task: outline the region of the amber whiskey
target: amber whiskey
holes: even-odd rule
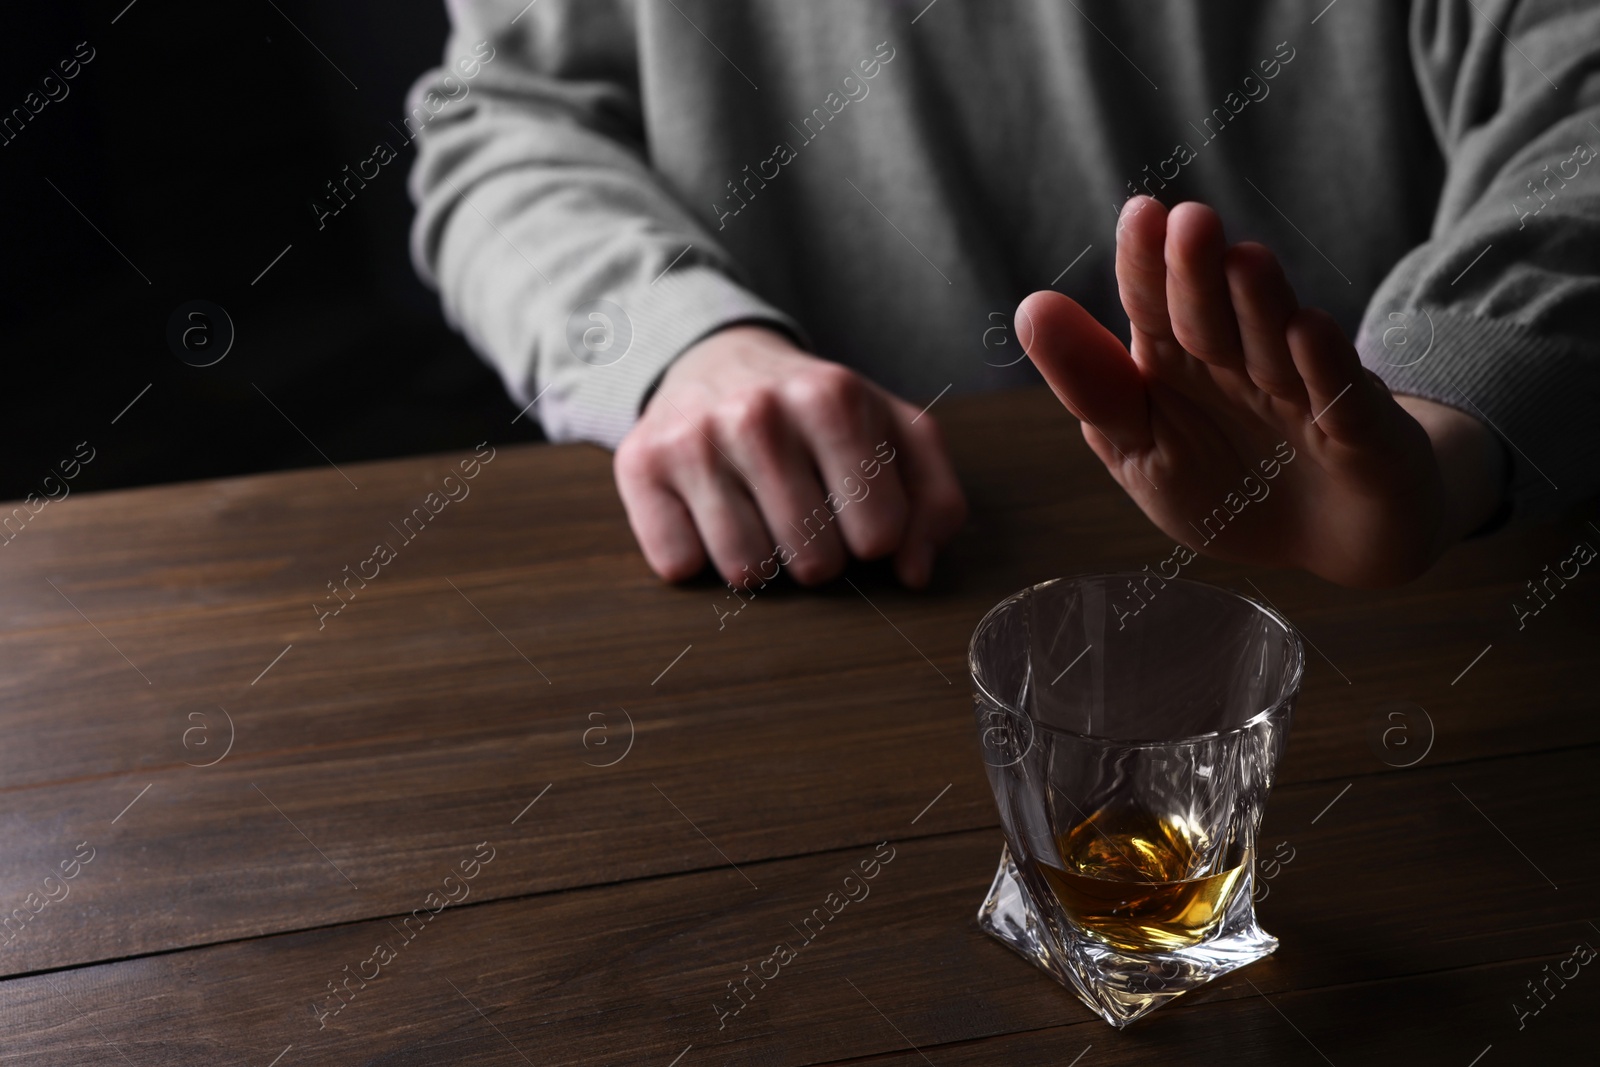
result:
[[[1065,911],[1080,928],[1114,947],[1130,951],[1165,951],[1197,944],[1219,925],[1249,866],[1249,855],[1241,850],[1210,866],[1215,873],[1194,875],[1202,865],[1206,843],[1191,822],[1181,816],[1160,816],[1143,812],[1108,813],[1102,810],[1056,838],[1064,869],[1042,862],[1039,867]]]

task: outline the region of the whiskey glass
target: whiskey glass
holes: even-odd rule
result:
[[[1070,989],[1107,1022],[1120,1029],[1176,996],[1272,953],[1279,943],[1257,923],[1253,902],[1256,839],[1305,668],[1302,645],[1294,628],[1277,613],[1231,590],[1145,572],[1056,579],[1022,590],[996,605],[976,627],[969,654],[980,746],[1005,836],[999,868],[978,916],[980,927]]]

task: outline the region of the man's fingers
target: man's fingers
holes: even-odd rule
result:
[[[796,581],[804,585],[815,585],[837,576],[844,568],[847,556],[813,467],[813,460],[774,392],[753,393],[722,413],[720,439],[726,452],[751,476],[757,488],[752,497],[766,525],[768,557],[780,542],[792,546],[796,553],[787,568]],[[769,581],[775,572],[769,566],[761,577]]]
[[[949,458],[940,428],[932,416],[891,395],[888,399],[895,438],[874,456],[890,472],[897,475],[908,498],[909,510],[905,533],[894,560],[895,572],[903,584],[913,588],[925,587],[930,579],[935,555],[957,532],[967,517],[967,502]]]
[[[674,494],[691,516],[704,550],[725,581],[735,584],[751,580],[761,562],[772,555],[773,549],[765,525],[752,499],[748,474],[735,468],[699,427],[684,420],[682,425],[658,431],[650,450],[649,473]]]
[[[1165,247],[1168,210],[1149,196],[1134,196],[1123,207],[1118,219],[1115,270],[1121,299],[1133,330],[1153,344],[1175,344],[1167,303],[1167,271]]]
[[[1221,220],[1210,207],[1188,201],[1174,207],[1168,215],[1165,245],[1167,302],[1174,336],[1186,352],[1207,363],[1222,368],[1243,369],[1239,332],[1223,267],[1226,244]]]
[[[679,492],[685,501],[712,562],[724,581],[742,588],[758,576],[762,563],[773,556],[773,548],[758,510],[737,476],[718,471],[699,478],[686,479],[689,488],[680,488]]]
[[[1057,396],[1074,415],[1100,432],[1118,449],[1128,454],[1146,450],[1151,442],[1147,392],[1141,374],[1121,342],[1072,299],[1048,290],[1034,293],[1024,300],[1016,312],[1016,331],[1021,344]]]
[[[683,581],[700,572],[706,561],[705,551],[689,511],[673,491],[651,473],[638,468],[630,453],[619,449],[614,465],[617,485],[632,530],[651,569],[664,580],[671,582]]]
[[[1252,242],[1240,242],[1226,252],[1224,262],[1229,292],[1238,323],[1248,376],[1257,386],[1274,397],[1303,406],[1308,403],[1306,389],[1292,359],[1287,340],[1288,321],[1298,308],[1296,296],[1275,256],[1265,246]]]
[[[1359,444],[1370,439],[1373,427],[1385,408],[1394,404],[1385,385],[1365,370],[1356,351],[1333,318],[1321,309],[1308,308],[1296,311],[1291,317],[1287,332],[1288,343],[1295,365],[1305,382],[1311,407],[1309,416],[1328,437],[1349,444]]]
[[[909,507],[898,479],[865,478],[868,469],[875,469],[874,451],[891,436],[891,417],[882,393],[845,368],[822,364],[816,371],[788,384],[785,395],[798,433],[808,446],[826,492],[831,497],[839,531],[852,556],[871,560],[894,553],[903,543]]]

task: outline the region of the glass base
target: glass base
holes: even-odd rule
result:
[[[978,917],[980,927],[1065,986],[1074,990],[1085,1004],[1119,1030],[1177,996],[1268,955],[1278,947],[1278,940],[1259,927],[1253,909],[1253,870],[1239,887],[1217,932],[1203,942],[1182,949],[1130,955],[1094,939],[1065,922],[1059,922],[1065,944],[1057,936],[1020,877],[1008,847],[1003,847],[999,868]]]

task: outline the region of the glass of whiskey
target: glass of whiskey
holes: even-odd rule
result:
[[[1294,628],[1275,612],[1241,595],[1202,583],[1146,572],[1057,579],[1024,589],[996,605],[975,629],[969,655],[980,747],[1001,818],[1004,841],[998,872],[979,913],[980,927],[1069,988],[1111,1025],[1122,1028],[1174,997],[1271,953],[1279,943],[1257,923],[1253,903],[1256,838],[1305,668],[1302,645]]]

